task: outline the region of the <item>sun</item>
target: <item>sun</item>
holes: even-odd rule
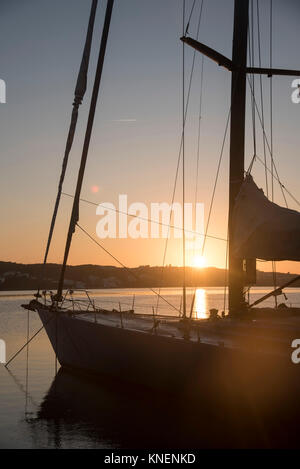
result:
[[[198,255],[196,256],[194,256],[193,261],[192,263],[194,267],[201,268],[205,267],[206,265],[206,260],[204,256]]]

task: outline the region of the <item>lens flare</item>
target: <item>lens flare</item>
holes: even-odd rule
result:
[[[204,256],[202,256],[198,255],[200,256],[195,256],[193,259],[193,266],[198,268],[202,268],[206,266],[206,260]]]
[[[99,186],[95,185],[94,184],[91,188],[91,192],[94,193],[98,193],[99,191]]]

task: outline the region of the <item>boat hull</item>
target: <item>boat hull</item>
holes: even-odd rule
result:
[[[182,339],[163,336],[90,322],[62,313],[56,313],[42,307],[37,309],[53,348],[62,367],[100,376],[105,375],[160,391],[187,395],[211,402],[226,402],[226,406],[235,408],[247,402],[250,406],[254,405],[268,413],[280,408],[293,405],[293,397],[299,396],[300,384],[298,367],[292,363],[289,349],[286,356],[275,354],[257,353],[226,347],[194,342]]]

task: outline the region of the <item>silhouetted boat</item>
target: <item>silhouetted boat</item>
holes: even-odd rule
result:
[[[73,233],[78,225],[80,195],[104,58],[113,4],[113,0],[108,1],[86,134],[67,240],[64,259],[57,294],[52,296],[50,303],[40,301],[40,293],[27,307],[38,312],[60,363],[63,368],[75,369],[85,373],[114,376],[132,383],[170,392],[194,395],[213,402],[221,395],[238,407],[245,404],[255,407],[258,412],[263,409],[268,414],[299,392],[300,381],[298,368],[291,360],[293,339],[300,337],[300,317],[298,308],[256,309],[245,302],[244,286],[249,284],[249,271],[254,268],[256,256],[266,260],[300,260],[299,238],[300,228],[300,213],[280,207],[268,200],[254,182],[249,171],[244,177],[244,147],[246,80],[247,73],[300,75],[299,71],[290,71],[247,67],[248,0],[235,0],[234,32],[233,37],[233,59],[229,60],[201,43],[185,36],[182,40],[232,71],[229,231],[229,315],[221,319],[213,309],[209,319],[195,320],[186,313],[185,285],[183,285],[183,315],[171,317],[138,315],[133,311],[105,311],[100,309],[89,299],[85,310],[73,297],[67,299],[63,295],[64,275]],[[46,262],[61,191],[62,178],[45,257]],[[72,129],[68,139],[67,156],[75,129],[72,117]],[[283,291],[281,286],[268,295],[277,295]],[[87,43],[91,42],[92,27],[90,28]],[[84,63],[87,71],[87,54]],[[63,172],[67,167],[64,159]]]

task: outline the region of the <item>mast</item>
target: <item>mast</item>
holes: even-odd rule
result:
[[[182,233],[183,239],[182,237],[183,267],[183,318],[186,318],[186,251],[185,228],[185,45],[183,41],[182,46],[182,205],[183,203],[182,212],[182,226],[183,228]],[[185,31],[185,0],[183,2],[183,35]]]
[[[279,69],[255,67],[247,67],[247,49],[249,5],[249,0],[235,0],[234,7],[234,26],[233,37],[232,60],[231,60],[208,46],[185,35],[181,39],[182,41],[209,58],[232,73],[231,96],[231,117],[230,140],[230,164],[229,187],[229,223],[228,227],[229,231],[229,311],[232,315],[243,312],[244,308],[243,288],[244,280],[243,259],[235,257],[233,253],[233,212],[235,201],[244,178],[244,159],[245,125],[246,85],[246,81],[247,73],[271,76],[275,75],[284,76],[300,76],[300,70],[286,69]],[[252,269],[255,259],[246,259],[246,268]]]
[[[244,157],[245,135],[245,116],[246,94],[246,77],[247,55],[248,19],[249,0],[235,0],[234,13],[234,25],[232,55],[232,61],[235,66],[232,72],[231,91],[231,113],[230,136],[230,160],[229,183],[229,219],[228,223],[229,247],[229,276],[228,280],[229,292],[229,310],[230,314],[240,312],[243,302],[243,259],[236,258],[233,253],[233,212],[235,201],[244,178]]]
[[[246,88],[247,66],[247,49],[249,5],[249,0],[235,0],[234,5],[234,21],[232,55],[232,60],[231,60],[208,46],[184,35],[181,40],[219,64],[224,67],[232,73],[231,84],[231,111],[230,134],[230,159],[229,182],[229,208],[228,223],[229,251],[228,255],[229,261],[229,275],[228,279],[229,289],[229,311],[231,315],[242,311],[243,307],[243,286],[244,280],[243,259],[235,257],[233,253],[233,213],[235,201],[244,178],[244,162],[245,128]],[[261,73],[260,69],[256,69],[256,73]]]
[[[49,232],[43,263],[43,267],[46,265],[49,251],[52,239],[62,193],[63,184],[67,168],[69,156],[72,146],[78,119],[78,111],[86,91],[87,85],[87,76],[90,58],[90,54],[92,42],[97,5],[98,5],[98,0],[93,0],[92,2],[89,21],[83,53],[75,89],[73,107],[67,140],[63,160],[61,173],[58,186],[58,190],[52,217]],[[41,276],[43,279],[44,270]],[[38,291],[37,297],[38,297],[40,288]]]
[[[231,87],[231,112],[230,135],[230,154],[229,189],[229,213],[228,222],[229,252],[229,310],[231,314],[242,311],[243,303],[243,286],[244,281],[243,260],[234,256],[232,247],[233,241],[233,212],[235,201],[244,178],[245,115],[246,97],[247,55],[248,21],[249,0],[235,0],[234,7],[234,21],[232,55],[232,61],[228,58],[207,46],[191,38],[184,36],[181,40],[227,69],[232,72]],[[261,73],[258,69],[256,73]]]
[[[86,130],[81,160],[74,199],[67,238],[66,243],[64,257],[58,287],[57,293],[54,299],[57,301],[61,301],[64,282],[64,277],[70,248],[73,234],[75,231],[76,225],[79,219],[79,206],[80,196],[88,153],[95,113],[102,73],[105,55],[108,36],[109,31],[114,0],[108,0],[106,10],[102,34],[100,47],[92,95]]]

